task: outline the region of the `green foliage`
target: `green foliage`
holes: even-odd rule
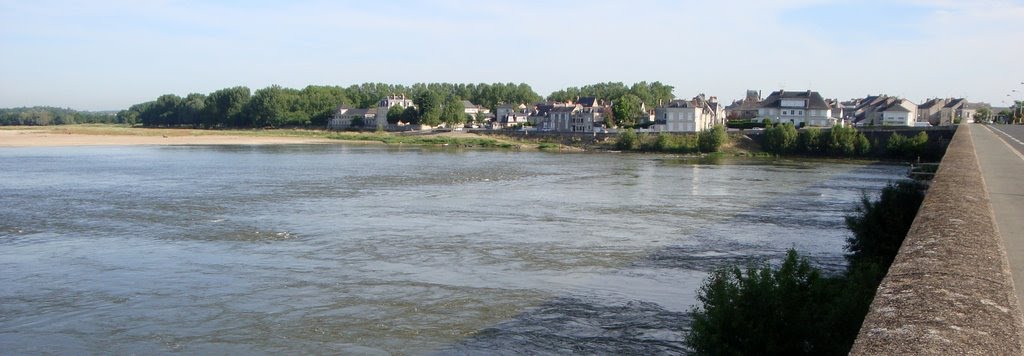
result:
[[[716,125],[710,129],[701,131],[698,135],[698,147],[700,152],[710,153],[711,152],[717,152],[722,145],[728,140],[725,127],[722,125]]]
[[[436,126],[441,123],[441,98],[437,93],[430,91],[424,91],[417,95],[413,100],[418,110],[418,116],[421,124],[429,126]]]
[[[553,101],[575,101],[581,97],[595,97],[606,101],[617,102],[624,96],[628,94],[635,96],[640,102],[644,103],[649,107],[655,106],[659,103],[666,103],[675,98],[673,93],[674,87],[662,83],[657,81],[650,83],[643,81],[634,84],[628,87],[621,82],[612,82],[592,84],[581,87],[571,87],[551,93],[546,99]]]
[[[734,266],[717,270],[708,277],[698,292],[699,307],[692,308],[693,323],[686,341],[697,354],[722,355],[846,355],[855,339],[878,286],[895,257],[924,197],[924,185],[910,181],[887,185],[876,202],[864,197],[854,214],[845,219],[854,236],[848,238],[846,247],[849,264],[843,275],[822,278],[820,271],[791,249],[780,266],[775,268],[763,263],[749,266],[744,270]]]
[[[616,143],[616,147],[621,150],[634,150],[640,148],[640,140],[638,136],[635,131],[631,129],[627,129],[619,134]]]
[[[202,126],[209,128],[221,126],[246,127],[242,113],[250,98],[250,90],[246,87],[240,86],[231,88],[222,89],[209,94],[206,98],[204,109],[200,116]]]
[[[828,154],[838,156],[852,156],[857,152],[856,147],[858,139],[858,131],[853,127],[844,127],[837,125],[830,130],[827,148]]]
[[[816,127],[811,127],[800,132],[797,139],[797,151],[809,154],[817,154],[822,152],[824,147],[823,142],[824,137],[823,136],[820,129]]]
[[[898,133],[893,133],[889,138],[886,144],[886,153],[893,157],[908,158],[920,157],[926,151],[928,144],[928,135],[923,131],[912,137],[908,138]]]
[[[83,123],[113,123],[132,124],[137,122],[138,114],[123,111],[116,114],[101,112],[88,112],[62,108],[36,106],[38,107],[28,107],[0,109],[0,126],[15,125],[28,125],[32,126],[57,125]]]
[[[441,121],[445,123],[449,127],[461,126],[465,121],[465,110],[460,100],[453,96],[449,96],[443,103],[441,111]]]
[[[365,119],[362,117],[355,117],[353,118],[352,118],[350,123],[350,127],[355,128],[361,128],[365,126]]]
[[[766,128],[764,132],[764,141],[763,146],[766,151],[776,154],[786,154],[794,152],[797,147],[798,134],[796,129],[792,124],[786,123],[771,126]]]
[[[408,124],[417,125],[420,123],[419,116],[419,111],[414,106],[410,106],[403,110],[399,120]]]
[[[846,248],[849,253],[847,258],[852,265],[868,263],[875,263],[887,270],[891,264],[908,231],[924,198],[925,185],[914,181],[901,181],[883,188],[877,201],[872,201],[866,196],[862,198],[861,203],[856,209],[855,215],[846,217],[846,224],[853,233],[852,237],[848,238]]]
[[[987,107],[982,107],[977,110],[975,114],[974,119],[976,123],[988,123],[992,122],[993,114],[991,109]]]
[[[749,266],[744,270],[738,267],[731,267],[717,270],[707,279],[698,292],[698,300],[703,307],[692,309],[693,321],[687,342],[697,354],[716,355],[798,355],[821,354],[828,345],[819,341],[829,329],[827,323],[819,316],[826,311],[827,306],[820,303],[821,299],[831,299],[830,283],[821,277],[819,270],[812,268],[808,260],[791,249],[777,270],[764,263]]]
[[[613,103],[612,107],[612,111],[614,115],[616,125],[620,127],[633,127],[637,124],[636,119],[640,112],[641,101],[640,98],[632,94],[625,94]]]
[[[141,123],[145,126],[156,127],[170,127],[187,126],[213,128],[224,127],[292,127],[325,126],[335,108],[343,104],[363,108],[373,108],[387,95],[410,94],[410,99],[426,96],[436,99],[427,111],[417,113],[416,120],[423,118],[434,125],[441,123],[443,104],[441,98],[449,98],[456,101],[467,100],[492,108],[500,102],[530,103],[542,99],[528,85],[511,83],[479,84],[421,83],[409,86],[374,83],[364,83],[343,88],[338,86],[308,86],[300,90],[285,88],[276,85],[258,90],[251,95],[247,87],[238,87],[222,89],[205,96],[193,94],[183,98],[168,94],[152,102],[137,104],[101,122]],[[43,124],[57,124],[95,121],[91,119],[74,121],[72,117],[61,116],[56,119],[45,115],[26,115],[19,121],[0,116],[0,124],[8,124],[16,122],[39,122]],[[457,124],[464,121],[460,102],[458,119],[454,114],[454,107],[448,115],[448,122]],[[201,103],[193,99],[204,98]]]
[[[868,156],[871,152],[872,146],[870,142],[867,138],[863,133],[858,132],[857,136],[857,140],[855,146],[856,153],[860,156],[864,157]]]
[[[389,108],[386,114],[387,123],[392,125],[397,124],[401,121],[404,110],[400,105],[394,105]]]

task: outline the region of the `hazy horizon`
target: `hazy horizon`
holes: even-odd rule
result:
[[[542,97],[562,88],[605,82],[659,81],[675,87],[675,96],[687,99],[701,92],[727,102],[743,97],[746,90],[816,90],[826,97],[844,100],[876,94],[897,95],[918,103],[930,97],[960,97],[1004,107],[1011,99],[1024,100],[1024,47],[1019,44],[1024,35],[1024,1],[847,1],[807,0],[694,2],[640,1],[623,6],[621,2],[493,2],[445,1],[385,3],[306,1],[205,2],[187,1],[70,3],[58,1],[23,2],[0,0],[0,40],[8,54],[0,59],[0,107],[53,106],[94,111],[117,110],[167,94],[205,93],[242,84],[254,90],[276,84],[299,89],[308,85],[348,85],[372,82],[408,85],[419,82],[483,83],[504,82],[527,83]]]

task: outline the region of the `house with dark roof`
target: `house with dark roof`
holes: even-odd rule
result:
[[[568,106],[552,107],[549,112],[549,117],[539,129],[543,131],[576,132],[593,132],[593,123],[591,122],[588,124],[583,121],[582,108],[579,104]]]
[[[915,126],[916,124],[919,111],[919,107],[915,104],[906,99],[884,95],[879,95],[875,96],[868,96],[860,100],[854,110],[851,118],[854,125],[859,126]]]
[[[817,92],[809,90],[805,91],[790,91],[780,90],[772,93],[762,101],[758,109],[758,116],[774,123],[790,123],[798,127],[809,126],[831,127],[839,121],[831,116],[831,108],[822,96]]]
[[[704,94],[697,96],[690,100],[674,100],[662,106],[655,109],[654,125],[651,126],[651,130],[657,132],[698,132],[708,129],[717,124],[717,114],[716,107],[713,107],[710,101],[705,99]]]
[[[977,107],[972,105],[965,98],[934,98],[928,100],[918,107],[918,120],[922,122],[927,122],[935,126],[953,125],[958,119],[967,122],[972,122],[976,113]]]
[[[731,104],[724,107],[724,114],[728,120],[745,119],[752,119],[756,117],[762,100],[760,91],[754,90],[747,90],[746,95],[744,99],[735,101]]]

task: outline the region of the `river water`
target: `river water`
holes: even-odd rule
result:
[[[843,266],[844,217],[864,193],[873,194],[906,171],[903,167],[835,162],[752,159],[705,160],[656,155],[551,153],[346,145],[298,145],[290,146],[187,146],[20,148],[0,150],[0,354],[146,354],[178,352],[192,354],[444,354],[685,353],[682,341],[688,326],[687,312],[704,277],[717,266],[762,258],[776,259],[792,246],[810,255],[818,264],[834,269]]]

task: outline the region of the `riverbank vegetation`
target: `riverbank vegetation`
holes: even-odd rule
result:
[[[501,103],[531,103],[542,99],[528,84],[500,83],[486,84],[418,83],[410,86],[378,83],[366,83],[347,87],[333,86],[308,86],[302,89],[287,88],[275,85],[252,92],[243,86],[221,89],[208,94],[192,93],[183,97],[173,94],[165,94],[152,101],[137,104],[116,114],[119,122],[154,127],[230,128],[294,128],[325,127],[334,109],[341,105],[353,108],[376,108],[379,101],[390,95],[402,95],[415,102],[416,108],[406,113],[397,113],[387,116],[412,115],[405,120],[432,126],[443,122],[460,123],[466,120],[461,100],[467,100],[484,107],[493,108]]]
[[[697,354],[718,355],[756,354],[761,355],[846,355],[858,333],[878,286],[891,265],[924,197],[924,185],[911,181],[902,181],[885,187],[876,201],[865,197],[846,222],[853,235],[847,241],[846,250],[847,268],[841,274],[829,276],[813,266],[810,260],[791,248],[777,268],[765,262],[750,264],[744,268],[733,266],[714,271],[706,280],[698,292],[698,305],[691,310],[693,321],[687,343]]]
[[[49,107],[40,106],[38,107],[4,108],[0,110],[0,126],[36,126],[55,125],[90,124],[104,123],[109,124],[120,123],[114,112],[95,112],[79,111],[65,108]]]
[[[717,125],[712,128],[693,135],[680,135],[665,133],[660,133],[656,135],[639,134],[630,128],[620,133],[615,142],[615,149],[629,151],[655,152],[688,154],[690,153],[712,153],[717,151],[730,140],[723,125]]]

